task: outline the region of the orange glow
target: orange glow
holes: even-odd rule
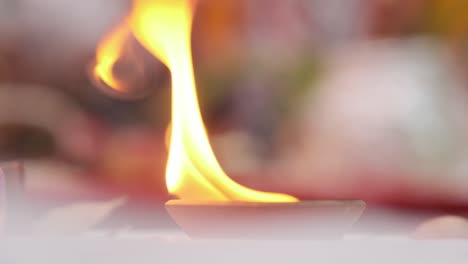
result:
[[[123,50],[124,44],[130,34],[129,29],[125,22],[120,25],[113,31],[102,40],[97,48],[96,57],[96,64],[93,73],[95,78],[103,82],[110,87],[120,92],[124,92],[124,88],[121,84],[115,77],[113,73],[113,68],[115,64],[121,55]]]
[[[170,69],[172,80],[172,119],[170,133],[169,154],[166,172],[166,183],[169,192],[181,199],[195,201],[238,201],[261,202],[294,202],[298,200],[294,197],[284,194],[263,192],[250,189],[238,184],[228,177],[219,164],[211,148],[201,115],[196,90],[192,63],[191,44],[191,33],[193,10],[193,1],[183,0],[135,0],[128,21],[129,28],[139,42],[152,54],[163,62]],[[118,49],[114,49],[111,53],[115,54]],[[115,39],[119,39],[119,33],[117,35]],[[109,47],[116,48],[115,44]]]

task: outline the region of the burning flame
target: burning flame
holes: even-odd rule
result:
[[[169,154],[166,172],[166,183],[169,192],[183,200],[202,201],[238,201],[261,202],[296,202],[296,198],[285,194],[262,192],[247,188],[235,182],[227,176],[216,159],[209,142],[200,111],[197,97],[192,63],[191,44],[191,31],[193,12],[193,2],[186,0],[135,0],[126,24],[137,39],[149,52],[159,59],[169,68],[172,78],[172,120],[170,134]],[[111,34],[107,41],[99,46],[96,71],[99,77],[109,85],[119,89],[114,79],[110,78],[112,65],[116,60],[121,50],[119,48],[126,25]]]
[[[113,74],[113,67],[123,52],[124,44],[128,37],[130,33],[126,21],[125,21],[120,25],[113,31],[106,36],[102,40],[97,48],[96,57],[97,64],[94,68],[93,74],[96,79],[100,80],[106,84],[111,88],[119,92],[124,92],[125,88],[119,81]]]

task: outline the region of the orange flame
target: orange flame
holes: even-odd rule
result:
[[[93,74],[96,79],[102,81],[111,88],[121,92],[125,92],[125,87],[121,85],[119,81],[113,74],[113,67],[123,52],[124,44],[128,37],[130,33],[129,29],[125,20],[122,24],[117,27],[101,41],[97,48],[96,57],[96,64],[94,68]]]
[[[294,202],[298,200],[294,197],[284,194],[263,192],[250,189],[238,184],[228,177],[219,164],[211,148],[201,115],[197,97],[192,63],[191,44],[191,32],[193,12],[192,2],[187,0],[135,0],[128,22],[131,31],[141,44],[169,68],[172,78],[172,121],[168,161],[166,171],[166,182],[169,193],[175,195],[181,199],[195,201],[239,201],[262,202]],[[110,41],[120,38],[117,30],[115,38],[110,38]],[[104,74],[100,74],[101,79]],[[106,47],[105,43],[101,46]]]

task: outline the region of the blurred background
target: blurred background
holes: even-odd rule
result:
[[[364,199],[367,203],[417,210],[466,210],[468,204],[468,1],[459,0],[199,0],[193,30],[194,65],[202,111],[214,150],[221,164],[233,179],[252,188],[290,193],[301,199]],[[90,77],[97,45],[127,14],[132,2],[121,0],[0,0],[0,161],[24,161],[23,192],[36,204],[58,205],[78,199],[104,199],[120,195],[160,204],[170,198],[165,188],[164,175],[167,152],[164,140],[166,128],[170,120],[170,78],[168,70],[148,53],[135,39],[130,38],[122,59],[114,70],[128,88],[124,94],[116,94]]]

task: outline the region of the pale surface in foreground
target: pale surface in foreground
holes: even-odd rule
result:
[[[468,242],[460,241],[415,241],[399,238],[375,239],[364,240],[356,239],[340,241],[318,242],[242,241],[213,240],[207,241],[194,241],[184,240],[123,238],[119,239],[99,238],[65,239],[6,239],[0,242],[0,263],[30,263],[39,264],[72,263],[97,263],[102,264],[139,263],[231,263],[235,264],[248,263],[365,263],[373,264],[378,263],[468,263]]]

